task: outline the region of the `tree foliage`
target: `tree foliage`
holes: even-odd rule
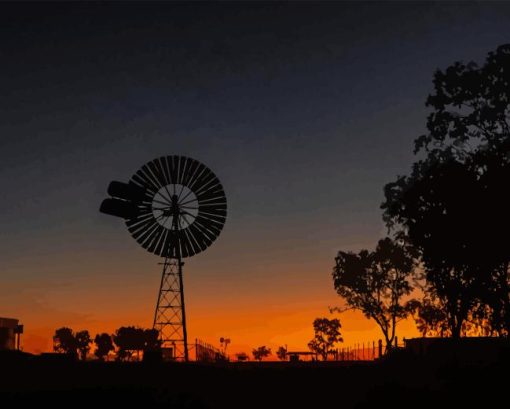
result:
[[[75,335],[72,329],[67,327],[61,327],[55,331],[54,338],[53,336],[54,342],[54,351],[57,352],[69,354],[76,354],[77,349],[78,347]]]
[[[387,348],[390,349],[396,334],[396,325],[402,319],[407,317],[415,308],[415,300],[409,300],[404,302],[404,298],[412,292],[417,262],[415,249],[402,238],[395,240],[386,238],[379,241],[375,251],[362,250],[357,253],[339,251],[335,259],[336,263],[333,272],[334,287],[339,295],[345,300],[348,307],[362,312],[366,317],[374,320],[382,331],[386,341]]]
[[[77,332],[75,336],[76,341],[76,345],[79,352],[82,360],[86,360],[87,355],[90,349],[90,345],[92,342],[90,335],[88,331],[89,330],[83,330],[78,332]]]
[[[417,329],[419,330],[423,337],[429,336],[442,337],[449,335],[449,330],[447,318],[444,307],[434,302],[427,298],[424,299],[417,307],[414,318],[416,323]]]
[[[271,349],[266,347],[267,346],[261,346],[257,348],[252,350],[252,354],[255,360],[260,361],[271,354]]]
[[[239,352],[241,353],[236,353],[235,355],[238,361],[247,361],[249,358],[248,354],[247,354],[244,352]]]
[[[506,186],[510,173],[510,45],[505,45],[490,53],[484,65],[455,63],[444,71],[436,71],[434,78],[434,93],[427,98],[427,106],[433,109],[427,120],[427,134],[416,139],[414,152],[422,157],[414,164],[410,175],[400,177],[385,187],[384,218],[388,226],[397,230],[404,229],[414,246],[420,251],[425,269],[427,282],[432,295],[438,298],[445,309],[450,332],[454,337],[458,337],[468,317],[478,311],[483,312],[495,331],[507,335],[510,328],[509,268],[510,254],[508,240],[502,240],[510,229],[510,215],[506,203]]]
[[[161,343],[158,338],[159,334],[156,329],[144,329],[131,326],[126,327],[119,327],[113,337],[113,342],[118,346],[117,359],[122,360],[129,360],[134,353],[136,353],[138,358],[140,351],[154,350],[160,348]]]
[[[325,362],[328,354],[337,342],[343,342],[340,331],[341,325],[340,321],[338,319],[318,318],[314,320],[313,324],[315,336],[308,344],[310,350],[320,355]]]
[[[114,347],[112,338],[109,334],[105,333],[101,333],[96,335],[94,339],[94,343],[96,346],[94,353],[99,360],[104,361],[106,356],[108,356],[109,352],[114,351],[115,347]]]
[[[284,361],[287,359],[287,351],[286,347],[282,346],[280,346],[276,352],[276,355],[279,360]]]

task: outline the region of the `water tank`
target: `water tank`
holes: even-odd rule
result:
[[[20,320],[9,318],[4,318],[0,317],[0,350],[12,350],[16,349],[16,334],[18,331],[18,321]]]

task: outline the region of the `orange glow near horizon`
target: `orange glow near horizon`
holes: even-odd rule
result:
[[[227,353],[247,352],[250,356],[253,348],[263,345],[270,347],[274,353],[279,346],[287,345],[289,350],[308,350],[307,345],[313,336],[313,320],[318,317],[338,317],[342,322],[343,347],[376,341],[383,337],[377,325],[358,312],[351,311],[340,314],[331,314],[328,307],[344,305],[334,290],[331,277],[332,262],[338,248],[348,249],[373,248],[373,242],[351,241],[343,243],[333,237],[327,240],[282,241],[282,248],[267,248],[263,240],[256,240],[247,250],[227,228],[225,235],[203,254],[186,261],[184,269],[186,307],[189,340],[192,344],[196,337],[219,348],[219,337],[231,338]],[[6,276],[13,277],[0,288],[0,316],[18,318],[25,327],[22,344],[25,351],[35,353],[51,351],[54,330],[65,325],[76,331],[88,329],[92,337],[101,332],[112,333],[121,326],[131,325],[151,328],[161,271],[157,258],[141,249],[128,237],[122,237],[113,243],[118,248],[93,248],[81,247],[80,262],[76,262],[74,256],[53,257],[49,254],[36,254],[29,262],[21,261],[9,264]],[[397,331],[399,339],[419,336],[412,319],[400,323]],[[260,258],[260,254],[270,254],[266,259]],[[115,236],[123,229],[116,226]]]
[[[330,314],[326,306],[322,307],[316,302],[311,302],[308,308],[298,309],[293,305],[270,307],[254,311],[250,308],[231,308],[223,306],[213,310],[206,306],[194,305],[188,309],[188,331],[190,344],[198,338],[219,348],[219,338],[223,336],[232,339],[227,351],[231,357],[237,352],[245,352],[250,355],[253,348],[263,345],[270,347],[273,353],[272,359],[276,359],[274,353],[279,346],[287,346],[288,350],[306,351],[308,342],[313,338],[312,322],[317,317],[339,318],[342,324],[342,335],[344,342],[336,346],[340,347],[352,347],[363,343],[370,345],[383,337],[375,322],[367,319],[359,312],[350,311],[340,314]],[[125,325],[133,325],[150,328],[152,322],[150,314],[145,317],[133,306],[133,311],[126,311],[126,315],[108,319],[92,319],[86,316],[81,323],[79,316],[63,321],[57,320],[50,317],[36,326],[31,322],[22,321],[25,325],[25,333],[22,339],[23,348],[26,352],[37,353],[52,351],[52,337],[56,328],[67,325],[77,331],[87,328],[92,336],[102,332],[113,333],[116,328]],[[397,331],[399,340],[419,336],[412,319],[400,322]]]

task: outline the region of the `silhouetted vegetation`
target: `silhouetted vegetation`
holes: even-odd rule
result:
[[[88,353],[90,349],[90,345],[92,342],[88,330],[84,330],[77,332],[75,336],[77,348],[78,349],[80,356],[81,360],[86,360],[87,356]]]
[[[318,318],[314,320],[313,324],[315,336],[308,344],[310,350],[320,355],[325,362],[326,362],[328,354],[337,342],[343,342],[340,331],[341,325],[340,321],[338,319]]]
[[[112,338],[109,334],[105,333],[101,333],[96,335],[94,339],[94,343],[96,347],[94,354],[99,360],[104,361],[110,352],[115,350]]]
[[[415,318],[417,328],[423,336],[437,336],[442,337],[449,334],[449,329],[444,307],[439,306],[435,304],[428,299],[424,299],[417,308]]]
[[[420,252],[426,275],[426,292],[434,307],[443,309],[450,334],[458,339],[465,324],[489,326],[486,332],[508,336],[510,328],[510,277],[509,272],[510,254],[506,238],[510,229],[510,213],[508,209],[506,185],[510,179],[510,45],[504,45],[489,54],[484,65],[455,63],[444,71],[436,71],[434,78],[434,93],[427,98],[427,106],[433,109],[427,120],[428,133],[415,141],[415,153],[421,156],[414,165],[410,175],[400,177],[385,187],[384,218],[388,226],[395,231],[404,230],[413,244]]]
[[[284,346],[280,346],[276,352],[276,355],[279,360],[284,361],[286,360],[287,356],[287,350]]]
[[[141,351],[156,350],[160,348],[161,343],[158,337],[158,331],[154,329],[145,329],[130,326],[126,327],[121,327],[114,333],[113,340],[118,347],[117,354],[117,360],[130,360],[133,354],[135,352],[139,361],[139,355]]]
[[[338,293],[346,302],[349,309],[355,309],[361,311],[366,317],[375,321],[382,331],[386,342],[387,350],[391,348],[396,335],[396,326],[399,321],[407,317],[416,307],[416,300],[402,301],[412,292],[417,262],[417,252],[402,237],[397,240],[386,238],[379,241],[375,251],[362,250],[358,253],[339,251],[335,259],[336,263],[333,272],[334,287]]]
[[[75,335],[72,329],[67,327],[63,327],[55,330],[54,341],[54,345],[53,347],[55,352],[70,354],[76,354],[77,348],[78,346]]]
[[[252,354],[254,359],[258,361],[262,361],[262,359],[270,355],[271,353],[271,349],[266,347],[267,346],[261,346],[257,348],[252,350]]]
[[[245,352],[242,352],[235,354],[237,361],[244,362],[242,361],[247,361],[249,358],[248,354],[245,353]]]

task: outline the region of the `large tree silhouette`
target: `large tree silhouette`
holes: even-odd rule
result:
[[[510,328],[509,268],[510,256],[508,241],[504,239],[510,229],[510,214],[506,200],[506,188],[510,175],[510,45],[505,45],[490,53],[484,65],[480,67],[473,63],[465,64],[457,62],[444,71],[436,71],[434,78],[434,93],[427,98],[427,106],[433,109],[427,120],[428,133],[415,140],[415,152],[421,158],[414,164],[410,175],[400,177],[385,187],[384,218],[390,228],[404,229],[414,245],[421,252],[429,291],[444,305],[451,333],[455,337],[459,337],[463,325],[471,314],[482,311],[496,333],[507,334]]]
[[[336,263],[333,272],[334,287],[340,296],[344,298],[349,308],[361,311],[366,317],[374,320],[380,328],[386,341],[387,351],[391,348],[396,335],[396,327],[398,322],[409,315],[412,310],[416,308],[414,300],[403,301],[404,297],[409,295],[412,291],[416,265],[416,251],[402,239],[397,241],[386,238],[379,241],[375,251],[362,250],[358,253],[339,251],[335,259]]]

